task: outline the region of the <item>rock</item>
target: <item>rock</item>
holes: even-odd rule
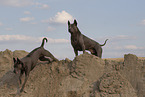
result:
[[[13,52],[7,49],[5,51],[1,51],[0,54],[0,75],[1,73],[0,77],[2,77],[2,74],[3,76],[6,72],[7,71],[14,69],[13,68],[13,57],[17,57],[21,58],[28,54],[28,52],[21,50],[17,50]]]
[[[0,64],[6,64],[11,63],[10,59],[13,55],[13,52],[7,49],[5,51],[1,51],[0,53],[0,57],[1,61],[0,59]]]
[[[137,97],[136,93],[135,92],[135,91],[131,85],[127,80],[123,78],[119,72],[109,72],[111,73],[106,73],[100,78],[100,82],[99,86],[100,96],[103,95],[106,97],[110,97],[108,96],[114,97],[118,97],[116,96],[121,97]]]
[[[132,54],[126,54],[124,57],[124,65],[122,69],[120,71],[122,75],[123,76],[128,80],[136,91],[139,97],[144,97],[145,95],[145,79],[144,81],[145,77],[144,75],[145,73],[145,69],[143,69],[144,67],[144,61],[139,60],[137,56]]]
[[[91,83],[95,81],[95,80],[100,78],[103,74],[104,70],[105,62],[101,59],[93,55],[91,55],[87,53],[86,53],[84,54],[83,54],[79,56],[76,57],[73,61],[71,67],[71,76],[75,78],[82,79],[86,79]]]
[[[23,50],[15,50],[13,53],[13,57],[16,58],[17,58],[17,57],[21,59],[22,58],[28,54],[29,53]]]

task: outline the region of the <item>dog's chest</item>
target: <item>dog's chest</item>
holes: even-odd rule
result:
[[[81,46],[78,38],[71,38],[71,43],[74,49],[76,49],[80,50],[81,48]]]
[[[77,37],[73,37],[72,35],[71,40],[71,44],[73,45],[77,45],[79,43],[79,39]]]

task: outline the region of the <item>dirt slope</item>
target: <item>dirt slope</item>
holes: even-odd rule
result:
[[[145,95],[145,75],[145,61],[144,59],[140,60],[136,56],[131,54],[125,55],[124,60],[125,61],[118,61],[107,59],[104,60],[90,54],[86,53],[79,56],[75,57],[73,61],[72,61],[68,59],[62,60],[58,62],[54,62],[49,64],[38,64],[31,72],[25,87],[25,92],[24,92],[20,94],[16,93],[19,91],[18,76],[13,73],[13,63],[12,59],[13,57],[17,57],[21,58],[28,54],[27,52],[23,51],[15,51],[13,52],[9,50],[4,51],[0,53],[0,97],[35,97],[144,97]]]

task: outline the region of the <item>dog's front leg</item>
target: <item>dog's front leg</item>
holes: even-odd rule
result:
[[[84,55],[85,52],[85,47],[83,37],[81,34],[79,41],[80,44]]]
[[[23,74],[20,74],[19,79],[20,85],[22,83],[21,79],[22,75]]]
[[[78,51],[74,49],[75,55],[78,56]]]
[[[23,90],[27,81],[28,77],[29,76],[25,74],[25,80],[20,91],[21,92],[23,92]]]
[[[20,85],[22,83],[21,78],[24,72],[25,71],[21,71],[19,78]]]

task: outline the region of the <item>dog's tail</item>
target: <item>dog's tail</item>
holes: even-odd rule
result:
[[[108,39],[106,39],[104,44],[103,44],[99,46],[104,46],[106,43]]]
[[[47,43],[47,40],[48,42],[47,38],[43,38],[41,46],[42,48],[44,45],[45,39]]]

